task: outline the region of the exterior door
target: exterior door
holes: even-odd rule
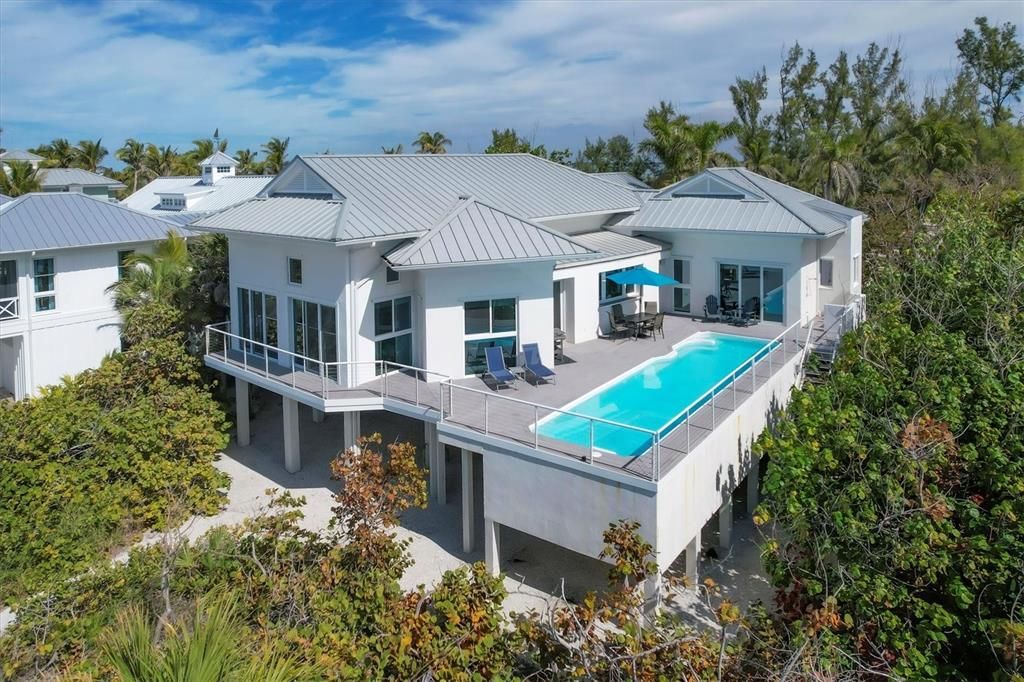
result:
[[[275,295],[238,287],[239,321],[239,335],[244,338],[257,343],[245,343],[245,352],[262,356],[265,352],[273,359],[278,359],[278,352],[265,346],[278,347],[277,301]]]

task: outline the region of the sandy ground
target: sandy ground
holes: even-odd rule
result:
[[[342,446],[342,415],[327,415],[324,423],[313,423],[311,411],[304,407],[300,409],[302,470],[292,475],[283,469],[282,423],[279,400],[271,396],[267,398],[251,421],[251,445],[243,448],[233,442],[216,465],[232,477],[226,508],[214,517],[197,517],[186,525],[185,533],[194,539],[216,525],[236,523],[266,507],[268,488],[285,489],[306,498],[304,526],[314,531],[328,527],[336,482],[330,480],[328,464]],[[556,594],[577,600],[589,591],[605,587],[608,565],[506,527],[501,532],[502,570],[509,593],[505,606],[510,611],[543,610]],[[467,554],[462,551],[459,459],[456,451],[449,449],[447,468],[447,503],[442,505],[432,500],[428,508],[406,512],[398,536],[412,540],[409,549],[415,562],[402,579],[403,588],[436,584],[443,572],[483,559],[482,546]],[[721,587],[721,594],[742,606],[759,599],[770,600],[771,589],[761,567],[754,526],[744,517],[743,505],[738,503],[733,547],[717,559],[702,558],[699,578],[712,577]],[[407,439],[422,449],[423,431],[422,423],[380,411],[362,413],[363,433],[381,432],[386,442]],[[696,624],[712,622],[711,613],[701,597],[690,591],[679,591],[665,608]],[[705,531],[704,547],[716,546],[716,534]],[[477,514],[477,538],[482,539],[482,514]],[[478,480],[476,508],[483,509]]]

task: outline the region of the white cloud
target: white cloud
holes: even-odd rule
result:
[[[440,31],[428,44],[403,43],[391,37],[360,48],[332,46],[312,39],[320,33],[311,25],[304,36],[277,43],[260,37],[262,16],[212,22],[209,15],[174,14],[177,4],[111,3],[98,12],[79,6],[45,6],[6,0],[0,3],[0,117],[6,147],[36,144],[53,130],[72,138],[103,135],[111,147],[128,135],[186,146],[192,138],[219,126],[235,145],[254,147],[271,135],[292,136],[294,151],[374,151],[380,144],[408,143],[420,129],[444,130],[460,150],[486,146],[490,128],[512,126],[551,146],[579,146],[584,135],[639,131],[643,113],[660,99],[672,100],[697,117],[732,115],[727,88],[737,75],[748,75],[765,64],[770,74],[778,67],[781,48],[797,40],[817,51],[822,62],[831,61],[839,49],[860,52],[871,39],[887,44],[899,36],[917,85],[943,77],[955,63],[955,38],[979,13],[1001,21],[1019,19],[1019,5],[1010,2],[936,3],[713,3],[533,2],[481,6],[472,17],[455,22],[416,2],[403,6],[405,17]],[[306,86],[274,81],[271,75],[299,60],[317,60],[326,71]],[[140,18],[202,26],[187,39],[139,29]],[[132,31],[117,19],[128,16]]]

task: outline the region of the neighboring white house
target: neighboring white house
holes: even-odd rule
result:
[[[134,252],[148,250],[175,228],[171,223],[103,199],[80,193],[32,193],[0,204],[0,391],[17,399],[35,394],[41,386],[59,382],[61,378],[98,365],[105,356],[120,348],[120,318],[106,289],[123,274],[125,259]]]
[[[259,194],[274,177],[265,175],[236,175],[238,162],[223,152],[218,151],[200,162],[201,176],[167,176],[156,178],[123,200],[122,204],[135,210],[157,212],[163,215],[176,214],[182,216],[183,220],[178,220],[176,215],[169,218],[178,222],[187,222],[199,214],[219,210],[252,198]]]
[[[860,312],[861,214],[741,169],[711,169],[658,192],[625,174],[591,175],[527,154],[461,155],[299,156],[253,200],[199,218],[189,226],[229,236],[231,324],[208,329],[206,364],[237,377],[239,442],[249,441],[248,382],[280,394],[283,400],[285,468],[295,472],[301,464],[297,405],[344,414],[347,446],[358,436],[360,411],[384,409],[424,422],[433,496],[445,500],[445,447],[461,448],[465,547],[476,544],[472,469],[482,466],[485,557],[492,571],[500,565],[500,527],[508,526],[595,558],[601,550],[601,530],[620,518],[638,518],[663,571],[685,550],[688,571],[695,564],[701,527],[716,514],[731,520],[731,494],[744,478],[756,499],[757,468],[748,446],[800,378],[804,349],[823,318],[844,320]],[[570,446],[539,434],[544,420],[652,359],[644,354],[672,346],[607,341],[612,311],[639,315],[640,301],[655,302],[672,316],[668,342],[682,343],[697,331],[732,328],[700,323],[708,297],[717,313],[754,323],[767,351],[745,364],[726,368],[723,382],[655,432],[615,420],[615,404],[600,416],[567,415],[590,429],[589,447]],[[486,348],[500,347],[509,368],[520,364],[525,343],[538,343],[541,359],[568,380],[548,390],[496,391],[480,382]],[[595,430],[633,429],[651,439],[633,455],[595,445]],[[672,287],[620,286],[609,276],[638,266],[659,272],[679,282]],[[577,362],[556,366],[556,350],[563,336]]]
[[[8,150],[0,153],[0,166],[5,166],[9,163],[14,162],[22,162],[29,163],[33,169],[38,169],[41,162],[45,160],[42,156],[23,150]]]
[[[36,171],[43,192],[78,192],[93,196],[114,200],[117,192],[127,188],[124,184],[117,180],[97,173],[77,168],[43,168]]]

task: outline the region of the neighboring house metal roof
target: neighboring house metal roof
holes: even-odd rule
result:
[[[713,168],[664,189],[644,203],[640,210],[618,222],[615,226],[637,229],[681,229],[819,236],[828,235],[845,229],[849,218],[863,214],[741,168]]]
[[[105,199],[80,193],[46,192],[26,194],[0,206],[0,249],[4,252],[19,252],[160,240],[166,237],[169,230],[183,232],[172,224],[153,215],[135,211]]]
[[[215,166],[237,166],[239,165],[238,161],[223,152],[218,150],[200,162],[200,166],[212,165]]]
[[[210,214],[206,214],[191,223],[190,227],[218,232],[223,231],[284,236],[296,238],[330,241],[338,241],[345,208],[345,202],[331,200],[289,197],[269,197],[252,199]]]
[[[17,161],[36,162],[43,161],[44,157],[38,155],[24,150],[8,150],[0,154],[0,162]]]
[[[415,235],[429,230],[450,208],[458,196],[471,195],[490,206],[527,220],[590,214],[634,211],[639,205],[637,198],[626,188],[565,166],[528,154],[424,155],[300,156],[292,163],[303,164],[327,183],[347,204],[342,238],[349,240]],[[279,176],[282,186],[286,186],[286,171]],[[275,189],[273,183],[265,190],[272,195]]]
[[[441,266],[491,264],[506,262],[541,261],[559,260],[576,257],[586,258],[596,253],[560,232],[517,217],[471,197],[461,198],[454,208],[444,216],[427,233],[411,243],[397,248],[384,257],[396,269],[411,269]]]
[[[168,195],[182,195],[186,196],[196,194],[214,192],[214,185],[197,184],[193,184],[181,185],[165,189],[156,193],[161,196]]]
[[[569,267],[622,258],[653,253],[657,253],[670,248],[669,244],[652,239],[625,235],[606,230],[600,230],[593,232],[572,235],[572,239],[576,242],[595,252],[593,256],[583,260],[573,260],[559,261],[557,268]]]
[[[13,198],[3,194],[0,194],[0,205],[2,205],[13,200]]]
[[[156,178],[123,200],[121,204],[136,210],[151,211],[163,214],[176,212],[160,208],[160,194],[179,193],[190,187],[212,187],[213,191],[188,209],[191,212],[212,212],[257,196],[275,176],[265,175],[243,175],[222,178],[212,185],[201,185],[201,176],[171,176]]]
[[[66,187],[74,185],[87,186],[102,186],[111,189],[123,189],[127,187],[118,180],[87,170],[75,168],[41,168],[36,172],[40,179],[41,187],[45,188]]]
[[[634,190],[647,190],[654,191],[654,188],[632,175],[626,172],[597,172],[590,174],[598,177],[616,183]]]

